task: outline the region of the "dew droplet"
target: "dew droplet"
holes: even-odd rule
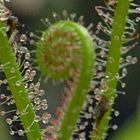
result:
[[[113,130],[117,130],[118,128],[118,126],[117,125],[113,125],[112,128]]]
[[[15,73],[15,71],[16,71],[14,67],[13,66],[10,70],[11,73]]]
[[[41,103],[42,104],[47,104],[47,100],[45,99],[43,99]]]
[[[136,64],[137,62],[137,58],[135,56],[132,60],[132,64]]]
[[[27,36],[24,34],[23,33],[20,37],[20,41],[22,42],[26,42],[27,40]]]
[[[36,71],[34,70],[33,71],[32,69],[31,74],[33,77],[36,75]]]
[[[35,104],[40,104],[41,103],[41,99],[39,98],[35,98],[34,101]]]
[[[127,86],[125,85],[127,84],[123,83],[121,84],[122,88],[125,88]]]
[[[6,112],[5,111],[1,111],[0,114],[2,116],[6,114]]]
[[[19,131],[17,132],[19,136],[23,136],[24,135],[24,131],[20,129],[21,130],[17,130]]]
[[[42,122],[45,124],[47,124],[51,117],[52,116],[48,113],[44,113],[42,116]]]
[[[100,52],[100,56],[103,58],[106,56],[106,52],[103,50]]]
[[[140,21],[140,17],[137,17],[135,21],[138,22]]]
[[[6,98],[5,94],[1,94],[0,97],[0,99],[2,99]]]
[[[25,59],[28,60],[30,59],[30,53],[26,53],[25,55]]]
[[[122,92],[122,95],[125,95],[126,93],[127,92]]]
[[[13,121],[11,120],[13,119],[7,118],[6,121],[8,125],[11,125]]]
[[[138,7],[135,9],[137,13],[140,13],[140,8]]]
[[[129,55],[129,56],[126,57],[126,61],[129,62],[131,62],[132,58],[133,57]]]
[[[25,69],[30,67],[30,63],[29,62],[25,62],[24,67]]]
[[[36,110],[40,110],[41,109],[41,105],[37,105],[35,108]]]
[[[41,117],[37,115],[34,120],[35,122],[39,122],[41,118],[39,118]]]
[[[10,131],[10,135],[14,135],[16,133],[14,131]]]
[[[45,95],[43,94],[45,93],[44,90],[40,90],[38,94],[39,94],[39,96]]]
[[[15,122],[18,118],[18,116],[16,115],[15,116],[14,114],[13,119]]]
[[[49,107],[48,106],[47,104],[43,104],[42,107],[43,110],[45,110]]]
[[[17,87],[21,86],[21,81],[17,81],[16,84],[16,86],[19,86]]]
[[[124,78],[127,74],[128,73],[126,68],[123,68],[122,71],[122,75]]]
[[[120,77],[119,73],[116,73],[115,75],[116,79],[120,79]]]
[[[120,113],[117,109],[114,113],[114,114],[116,117],[120,115]]]

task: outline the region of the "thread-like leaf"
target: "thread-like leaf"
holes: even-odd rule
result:
[[[95,58],[94,50],[94,46],[91,38],[88,32],[85,28],[78,24],[70,21],[59,21],[59,22],[52,25],[49,29],[45,31],[42,37],[40,42],[38,43],[37,54],[37,61],[40,68],[40,71],[50,77],[56,80],[61,79],[71,78],[76,81],[76,85],[73,85],[74,90],[74,93],[71,93],[72,95],[71,99],[66,108],[63,118],[60,123],[60,127],[56,135],[58,140],[67,140],[71,139],[72,135],[72,133],[75,127],[79,117],[80,112],[82,108],[87,94],[90,87],[90,83],[92,79],[93,72],[94,56]],[[60,70],[56,68],[60,67],[61,66]],[[68,55],[68,58],[64,56]],[[74,71],[79,71],[77,75],[77,72]],[[52,65],[57,67],[52,67]],[[64,55],[68,52],[68,54]],[[75,51],[71,51],[74,50],[75,48]],[[73,73],[70,72],[73,71]],[[58,54],[57,56],[55,55]],[[81,66],[78,65],[80,64]],[[76,78],[77,80],[74,79]]]
[[[105,105],[109,106],[100,122],[92,134],[92,140],[101,140],[105,138],[106,136],[106,132],[108,128],[108,123],[111,115],[112,109],[112,105],[116,96],[115,90],[116,88],[117,83],[117,79],[116,77],[119,71],[120,62],[121,54],[121,49],[123,45],[123,43],[122,38],[124,34],[125,28],[128,12],[130,1],[131,0],[124,0],[126,1],[120,0],[117,1],[117,6],[115,11],[115,15],[113,23],[111,38],[109,49],[108,59],[106,67],[106,81],[107,89],[109,89],[102,94],[104,95],[107,100],[105,101]]]
[[[16,57],[13,52],[12,48],[9,44],[9,41],[7,37],[5,25],[1,22],[0,23],[0,61],[3,66],[4,72],[6,76],[10,89],[16,104],[17,110],[19,113],[24,129],[25,129],[28,140],[42,140],[42,136],[39,125],[35,120],[36,115],[35,114],[33,107],[28,97],[28,93],[25,87],[21,74],[19,70],[18,65],[16,61]]]

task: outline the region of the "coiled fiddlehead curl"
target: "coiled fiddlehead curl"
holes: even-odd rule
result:
[[[72,83],[69,90],[65,95],[66,97],[64,98],[63,105],[61,105],[61,109],[59,111],[61,112],[61,116],[58,117],[58,123],[56,135],[56,139],[67,140],[69,140],[75,127],[79,117],[79,114],[82,108],[87,94],[90,87],[90,83],[92,79],[93,71],[94,58],[95,56],[94,51],[94,47],[92,39],[86,28],[76,23],[69,21],[59,21],[53,25],[43,33],[41,39],[38,43],[38,45],[36,55],[37,62],[39,66],[40,70],[43,74],[48,76],[55,80],[67,80]]]

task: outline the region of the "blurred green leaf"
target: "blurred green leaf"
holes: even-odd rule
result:
[[[119,132],[117,133],[116,134],[113,139],[114,140],[140,140],[140,111],[138,112],[137,112],[129,118],[127,122],[123,125]]]
[[[12,140],[12,138],[10,136],[8,128],[7,128],[3,118],[1,116],[0,121],[0,140]]]

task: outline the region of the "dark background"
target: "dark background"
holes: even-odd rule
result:
[[[86,24],[87,25],[92,22],[94,24],[93,31],[95,31],[96,24],[101,20],[94,8],[95,6],[99,5],[103,5],[103,0],[26,0],[22,1],[18,0],[13,0],[9,3],[6,5],[10,8],[14,15],[16,15],[21,23],[25,24],[25,29],[29,31],[33,31],[34,32],[43,30],[45,27],[41,21],[41,19],[45,19],[46,17],[51,19],[52,17],[52,13],[55,12],[61,15],[62,11],[65,9],[70,13],[77,13],[77,16],[84,15],[85,20]],[[123,80],[126,84],[126,88],[122,90],[126,91],[126,95],[124,96],[118,96],[115,103],[114,108],[120,112],[120,116],[116,118],[117,117],[113,117],[111,124],[116,124],[119,126],[118,130],[114,131],[109,131],[109,135],[107,139],[108,140],[113,140],[112,135],[118,131],[121,127],[135,111],[136,111],[139,100],[140,94],[140,59],[140,42],[136,49],[135,49],[130,52],[129,52],[132,56],[136,56],[138,59],[138,63],[127,68],[129,73],[128,73],[127,77]],[[56,89],[54,89],[49,86],[46,89],[48,94],[47,95],[48,100],[51,113],[54,107],[57,103],[57,98],[60,96],[54,92],[58,92],[58,89],[61,90],[61,86],[56,87]],[[138,24],[138,33],[140,30],[140,24]],[[120,89],[119,85],[117,89]],[[138,0],[135,2],[138,3]],[[49,93],[50,93],[52,94],[50,96]]]

